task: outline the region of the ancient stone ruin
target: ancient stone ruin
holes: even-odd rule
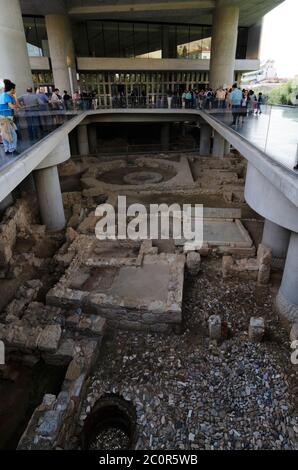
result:
[[[272,299],[276,291],[280,274],[273,266],[271,250],[261,243],[263,220],[248,207],[244,199],[245,161],[235,152],[223,159],[186,154],[74,157],[59,168],[67,226],[62,232],[49,232],[41,224],[34,194],[23,194],[1,215],[0,230],[0,338],[5,344],[7,364],[0,367],[0,390],[3,394],[0,416],[5,416],[0,424],[0,447],[24,449],[237,449],[258,448],[297,449],[297,370],[289,369],[288,341],[297,339],[297,325],[283,325],[275,312]],[[184,240],[98,240],[95,236],[96,208],[107,201],[118,213],[118,195],[126,196],[127,204],[138,203],[148,208],[151,204],[203,204],[204,244],[199,247]],[[18,409],[16,418],[5,415],[5,408],[20,400],[18,393],[23,394],[25,412]],[[31,399],[26,398],[25,388],[38,382]]]

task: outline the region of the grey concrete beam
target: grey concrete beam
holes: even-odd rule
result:
[[[177,11],[181,10],[183,11],[191,9],[191,10],[195,9],[200,10],[216,8],[216,0],[197,0],[175,1],[168,2],[166,1],[154,1],[148,2],[133,2],[129,1],[121,3],[117,2],[111,3],[102,3],[95,5],[83,5],[70,7],[68,11],[69,15],[103,14],[104,13],[115,13],[119,14],[127,12],[131,13],[138,12],[152,12]]]

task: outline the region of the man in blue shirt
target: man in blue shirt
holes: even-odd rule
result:
[[[17,140],[16,127],[13,121],[14,109],[18,108],[15,98],[15,91],[16,86],[8,80],[4,80],[5,87],[3,92],[0,95],[0,120],[1,132],[4,148],[5,153],[10,155],[17,154],[16,147],[17,149]]]
[[[230,95],[230,100],[232,107],[233,120],[232,125],[236,125],[239,118],[240,112],[241,103],[243,98],[242,92],[238,87],[236,83],[232,86],[232,91]]]

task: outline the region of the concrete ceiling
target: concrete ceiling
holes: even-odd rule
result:
[[[217,4],[238,5],[240,8],[240,26],[250,26],[258,22],[264,15],[283,2],[285,0],[140,0],[50,0],[21,0],[21,5],[23,14],[42,15],[53,13],[59,13],[68,12],[75,22],[84,18],[157,22],[166,22],[200,24],[212,24],[212,12]]]

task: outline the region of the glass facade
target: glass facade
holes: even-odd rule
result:
[[[158,101],[165,102],[168,92],[179,97],[186,89],[193,88],[201,89],[207,85],[209,80],[209,72],[129,72],[125,73],[109,72],[102,73],[80,73],[80,87],[82,91],[88,92],[95,91],[98,96],[100,106],[111,106],[114,100],[120,98],[129,103],[132,96],[138,104],[142,104],[142,100],[146,99],[148,105],[157,106]]]
[[[49,56],[48,42],[45,21],[44,17],[36,17],[25,16],[23,19],[25,35],[26,36],[28,52],[29,56]]]
[[[91,20],[74,24],[73,31],[76,53],[78,57],[136,58],[168,58],[191,59],[210,59],[211,53],[212,27],[204,25],[194,25],[143,23],[122,22]],[[248,28],[239,28],[236,58],[245,60],[246,54],[248,32]]]

